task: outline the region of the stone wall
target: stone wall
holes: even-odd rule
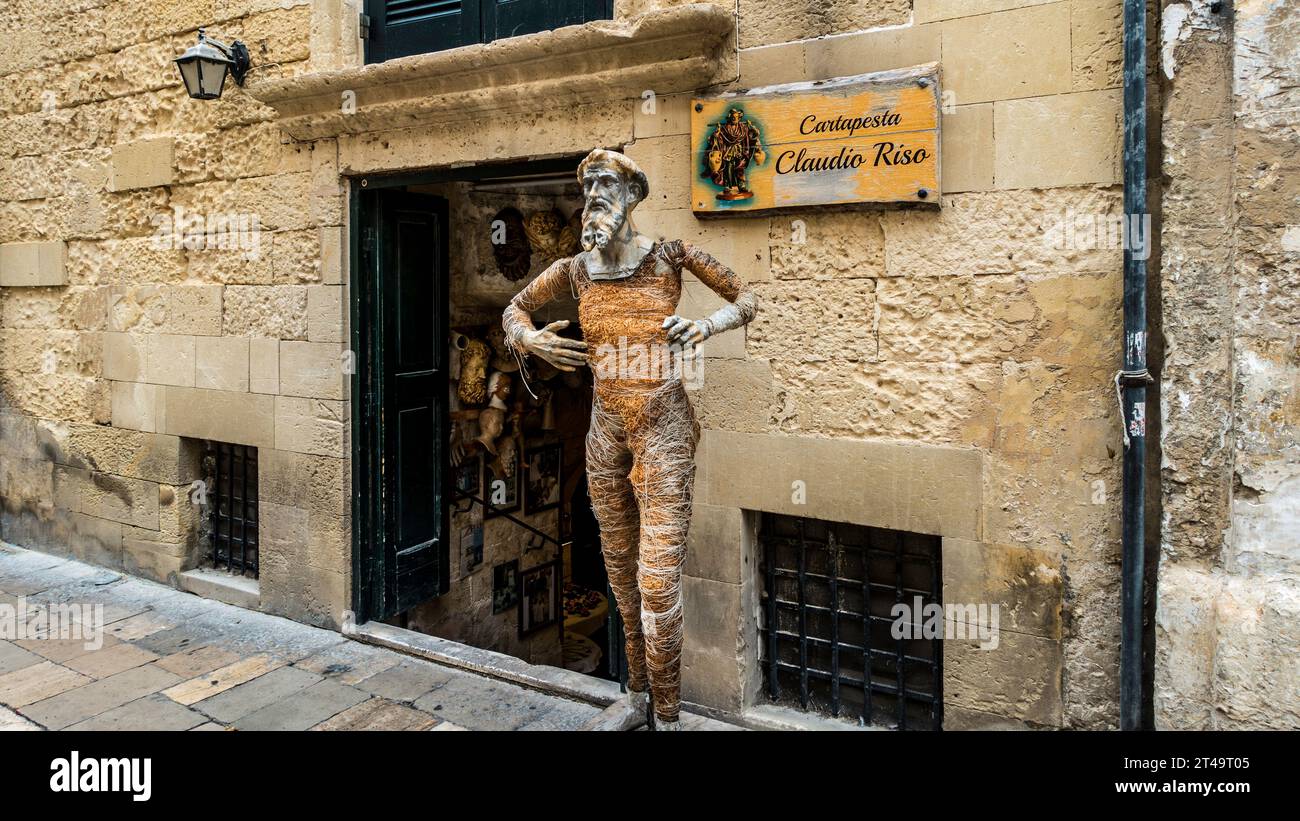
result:
[[[1178,729],[1293,728],[1300,726],[1300,666],[1296,653],[1300,607],[1300,474],[1297,433],[1296,289],[1300,284],[1300,234],[1293,217],[1300,192],[1300,108],[1300,10],[1292,3],[1240,0],[1212,11],[1210,2],[1165,3],[1161,68],[1168,92],[1164,114],[1166,179],[1162,279],[1167,354],[1162,379],[1164,521],[1158,585],[1155,712],[1157,727]]]
[[[331,66],[347,49],[317,50],[306,38],[318,3],[257,1],[72,0],[6,4],[0,29],[0,247],[44,242],[57,264],[30,287],[0,287],[0,494],[4,501],[0,533],[6,540],[83,558],[169,583],[200,559],[198,526],[205,512],[190,503],[189,484],[202,477],[197,456],[204,438],[258,447],[262,527],[261,607],[316,624],[336,625],[345,606],[350,552],[346,387],[341,370],[345,315],[341,267],[343,198],[332,145],[287,145],[269,111],[229,84],[221,100],[204,103],[187,99],[171,60],[193,41],[199,25],[223,40],[244,39],[255,63],[286,74]],[[204,230],[225,241],[208,245]]]
[[[754,282],[762,302],[759,317],[746,331],[713,342],[696,405],[705,429],[686,587],[688,620],[685,684],[687,697],[737,710],[757,699],[757,590],[751,519],[740,511],[759,509],[943,535],[944,600],[1001,604],[1002,649],[990,652],[958,640],[944,645],[946,727],[1110,727],[1117,723],[1120,442],[1111,380],[1120,356],[1121,250],[1054,244],[1051,232],[1072,214],[1102,220],[1121,213],[1121,3],[1117,2],[917,2],[876,29],[858,32],[816,13],[817,4],[787,3],[747,16],[741,3],[738,89],[939,62],[943,70],[942,209],[810,212],[770,218],[697,221],[685,209],[690,160],[687,99],[660,100],[655,116],[638,113],[629,154],[642,163],[658,193],[640,212],[642,229],[696,240]],[[718,303],[699,283],[687,283],[685,312],[703,315]],[[794,481],[807,485],[804,504],[790,503]],[[783,27],[796,13],[817,19],[816,25]]]
[[[244,39],[267,74],[284,77],[360,65],[354,5],[286,0],[129,1],[52,0],[11,4],[0,19],[0,247],[41,242],[8,252],[23,261],[0,290],[3,539],[57,549],[168,581],[193,561],[193,535],[173,506],[187,442],[203,437],[256,445],[261,453],[264,548],[261,607],[313,623],[336,624],[349,598],[349,404],[339,363],[346,337],[346,178],[383,171],[582,153],[597,145],[624,148],[648,173],[653,196],[637,211],[643,232],[697,242],[756,285],[763,307],[753,326],[713,341],[696,406],[705,431],[687,582],[686,698],[739,711],[758,697],[753,509],[770,509],[943,535],[946,598],[999,601],[1017,617],[1003,619],[1001,652],[950,642],[945,651],[947,726],[1113,727],[1117,716],[1119,548],[1119,437],[1111,378],[1120,359],[1120,249],[1054,246],[1050,236],[1071,213],[1099,221],[1120,212],[1120,0],[740,1],[731,83],[703,93],[854,74],[938,61],[944,70],[943,198],[940,210],[846,210],[701,222],[689,213],[689,94],[657,93],[652,111],[640,96],[489,116],[291,142],[275,125],[275,112],[235,89],[207,104],[186,100],[170,62],[205,24],[214,36]],[[154,247],[156,222],[182,212],[258,216],[258,253]],[[718,302],[698,281],[687,282],[681,312],[702,317]],[[681,2],[618,1],[619,20]],[[787,511],[794,480],[808,482],[806,505]],[[162,547],[138,560],[137,528]],[[139,448],[176,459],[114,460]],[[99,491],[105,480],[132,497]]]

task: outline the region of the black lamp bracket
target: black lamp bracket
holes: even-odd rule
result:
[[[205,36],[200,30],[200,35],[205,41],[225,54],[234,63],[230,68],[230,74],[238,86],[242,86],[245,76],[251,68],[251,60],[249,52],[245,44],[239,40],[235,40],[229,46],[221,41]]]

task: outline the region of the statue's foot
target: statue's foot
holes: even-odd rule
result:
[[[584,725],[582,729],[588,731],[631,731],[646,724],[649,704],[649,694],[628,690],[625,698],[616,701]]]
[[[656,717],[654,729],[657,731],[669,731],[674,732],[682,729],[680,720],[666,721],[657,717]]]

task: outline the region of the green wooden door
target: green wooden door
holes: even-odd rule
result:
[[[358,375],[364,392],[358,458],[368,466],[361,491],[371,496],[358,527],[370,527],[357,541],[370,566],[360,569],[355,583],[369,587],[364,617],[384,620],[447,590],[448,518],[445,469],[448,391],[445,344],[448,316],[447,200],[392,190],[363,193],[361,212],[363,282],[359,305],[363,313]]]
[[[614,16],[612,0],[365,0],[365,8],[370,21],[366,46],[366,62],[372,63],[564,27]]]
[[[367,45],[367,62],[378,62],[403,56],[432,52],[480,42],[481,20],[480,0],[367,0],[366,8],[371,18],[369,41]]]

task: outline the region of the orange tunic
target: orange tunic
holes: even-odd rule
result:
[[[591,280],[581,255],[556,261],[517,295],[505,312],[503,323],[510,341],[517,346],[524,331],[533,328],[529,314],[567,290],[578,296],[580,322],[599,394],[606,395],[616,389],[645,390],[659,387],[676,372],[661,367],[669,351],[664,319],[675,312],[682,292],[681,272],[685,268],[727,301],[744,304],[749,313],[742,321],[752,318],[753,299],[739,299],[749,291],[736,274],[707,253],[681,240],[655,243],[632,274],[619,280]]]

